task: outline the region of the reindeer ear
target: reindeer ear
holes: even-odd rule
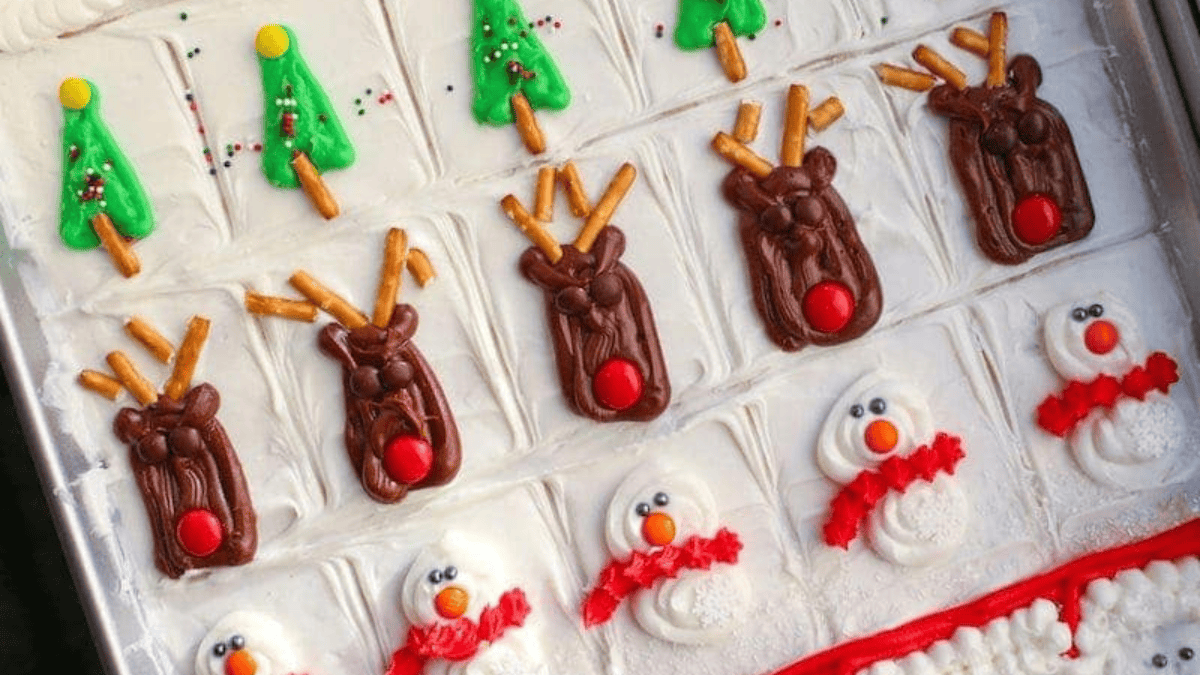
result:
[[[397,333],[405,340],[410,340],[416,333],[419,322],[419,317],[415,308],[411,305],[402,303],[397,305],[395,310],[389,323],[389,329]]]
[[[353,369],[357,365],[349,347],[347,339],[349,332],[344,326],[333,322],[320,331],[318,338],[318,345],[322,352],[337,361],[346,369]]]
[[[522,255],[519,261],[519,268],[521,272],[529,281],[546,290],[554,291],[577,283],[569,274],[559,271],[540,249],[535,246],[526,250]]]
[[[820,190],[830,186],[837,170],[837,161],[833,154],[823,147],[816,147],[805,154],[803,166],[812,180],[814,188]]]
[[[220,395],[212,385],[207,383],[203,383],[191,389],[184,398],[184,411],[181,422],[184,426],[197,427],[214,418],[220,406]]]
[[[113,430],[115,434],[123,443],[130,444],[137,442],[148,430],[144,411],[131,408],[124,408],[119,412],[114,420]]]
[[[1009,74],[1018,92],[1023,96],[1032,97],[1040,86],[1042,82],[1042,73],[1039,63],[1033,56],[1023,54],[1015,57],[1009,62]]]

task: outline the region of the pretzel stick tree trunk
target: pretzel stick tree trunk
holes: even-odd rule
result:
[[[546,142],[534,112],[539,109],[562,110],[570,103],[570,92],[554,61],[523,14],[517,0],[474,0],[474,21],[470,47],[474,86],[473,113],[479,123],[497,126],[514,123],[526,149],[533,155],[544,153]]]
[[[60,237],[69,248],[84,250],[103,246],[122,275],[128,278],[140,272],[140,264],[129,241],[147,236],[154,229],[154,220],[149,201],[134,170],[100,117],[99,93],[89,81],[79,78],[68,78],[60,84],[59,97],[64,113],[62,140],[62,188],[60,204]]]
[[[323,172],[344,168],[354,163],[355,151],[324,91],[301,56],[294,34],[288,27],[267,24],[258,31],[255,44],[261,69],[264,106],[264,126],[262,166],[268,181],[280,188],[301,188],[316,210],[328,221],[341,213],[337,201],[322,177]]]
[[[678,21],[675,32],[675,43],[686,52],[714,46],[723,71],[730,82],[739,82],[747,76],[747,69],[735,36],[751,36],[763,30],[766,24],[766,12],[760,0],[724,0],[718,3],[711,0],[680,0]]]

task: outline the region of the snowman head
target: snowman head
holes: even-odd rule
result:
[[[647,551],[672,544],[678,544],[693,536],[710,536],[716,532],[718,526],[715,500],[706,484],[694,475],[656,461],[636,468],[619,486],[610,503],[606,520],[606,540],[611,556],[625,558],[635,551]]]
[[[1148,356],[1144,341],[1132,312],[1108,293],[1102,292],[1093,297],[1056,306],[1046,313],[1044,323],[1044,339],[1047,355],[1056,371],[1064,378],[1070,380],[1090,381],[1102,374],[1120,377]]]
[[[927,402],[912,387],[891,376],[880,373],[870,373],[856,382],[839,398],[823,425],[818,441],[817,456],[818,464],[825,475],[840,484],[851,483],[862,471],[873,469],[892,456],[905,456],[933,438],[934,428]]]
[[[402,606],[407,619],[414,625],[425,626],[440,622],[452,621],[461,617],[477,621],[482,610],[491,603],[495,603],[505,589],[500,588],[504,575],[492,550],[475,539],[457,532],[447,532],[439,542],[427,547],[419,554],[406,575],[402,589]]]
[[[195,663],[196,675],[286,675],[300,670],[289,641],[282,627],[268,616],[251,611],[236,611],[219,620],[201,642],[198,648]]]

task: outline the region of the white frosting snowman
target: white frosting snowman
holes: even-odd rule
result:
[[[1094,480],[1114,487],[1135,490],[1162,483],[1173,470],[1186,429],[1180,411],[1167,395],[1154,389],[1143,401],[1122,397],[1112,409],[1096,409],[1069,435],[1069,443],[1077,463]],[[1060,377],[1088,383],[1104,373],[1119,379],[1136,366],[1143,366],[1150,355],[1136,322],[1128,308],[1106,293],[1101,293],[1094,298],[1060,305],[1047,312],[1044,322],[1044,339],[1047,356]]]
[[[502,594],[517,586],[506,574],[492,549],[473,538],[458,532],[447,532],[440,541],[425,548],[414,561],[403,582],[401,603],[405,616],[412,625],[423,627],[464,617],[478,624],[481,612],[487,607],[497,605]],[[544,660],[529,635],[529,631],[523,628],[509,628],[495,643],[482,645],[473,658],[460,662],[438,659],[428,662],[422,675],[538,675],[545,672]]]
[[[875,469],[888,458],[906,456],[934,439],[936,431],[926,402],[921,395],[898,379],[878,373],[871,373],[860,379],[842,395],[825,421],[818,440],[817,459],[822,472],[839,485],[850,484],[862,471]],[[903,493],[891,491],[872,510],[867,523],[867,535],[873,549],[882,557],[894,563],[912,566],[927,565],[946,558],[956,549],[963,537],[969,516],[969,506],[956,477],[940,472],[932,482],[916,479]]]
[[[216,623],[199,645],[195,661],[195,671],[197,675],[287,675],[299,672],[298,662],[289,639],[280,625],[269,616],[249,611],[236,611],[226,616]]]
[[[712,537],[720,527],[715,500],[706,484],[696,476],[657,462],[636,468],[618,488],[610,503],[606,520],[606,541],[611,557],[625,561],[636,551],[648,553],[662,546],[682,543],[693,536]],[[687,644],[710,644],[720,640],[742,624],[751,603],[752,589],[744,571],[736,565],[717,563],[707,570],[682,569],[675,578],[659,580],[653,587],[637,591],[630,600],[635,619],[645,631],[663,640]]]

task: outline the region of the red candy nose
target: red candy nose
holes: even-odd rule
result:
[[[593,378],[593,393],[598,402],[608,409],[620,411],[630,408],[641,399],[644,386],[643,377],[635,364],[623,358],[615,357],[605,362],[598,370]]]
[[[1013,210],[1012,221],[1015,234],[1023,242],[1030,245],[1040,245],[1050,240],[1061,230],[1062,216],[1060,207],[1051,197],[1041,194],[1035,194],[1022,198]]]
[[[804,296],[802,308],[804,318],[815,330],[825,333],[835,333],[843,329],[850,321],[854,314],[855,304],[853,293],[844,285],[834,281],[823,281],[810,288]]]
[[[181,546],[189,555],[197,557],[207,557],[216,551],[223,543],[224,535],[222,525],[216,516],[210,511],[206,509],[198,508],[186,512],[178,519],[176,535]]]
[[[1085,345],[1090,352],[1099,355],[1109,354],[1119,343],[1120,339],[1119,331],[1115,325],[1105,320],[1098,320],[1090,324],[1085,331],[1084,336]]]
[[[383,458],[384,469],[388,476],[397,482],[411,485],[419,482],[427,476],[431,468],[433,459],[433,452],[429,443],[422,438],[402,435],[394,438],[390,441],[384,451]]]

